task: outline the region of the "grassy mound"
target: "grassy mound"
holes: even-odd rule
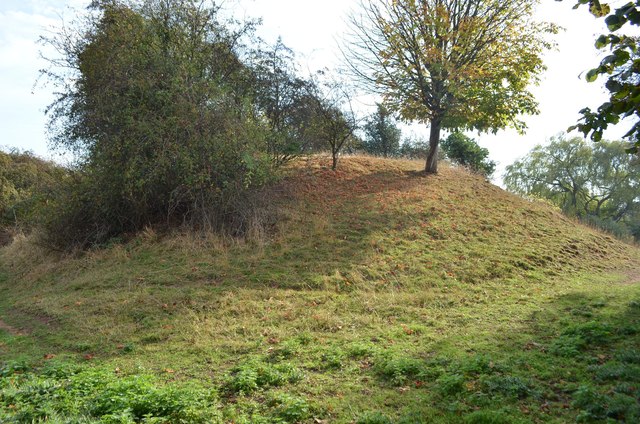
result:
[[[522,200],[461,169],[445,168],[436,177],[420,174],[421,163],[356,157],[343,159],[338,172],[329,171],[318,157],[294,164],[282,184],[269,192],[283,217],[275,236],[245,243],[186,234],[160,238],[150,230],[131,241],[78,257],[56,258],[21,240],[0,251],[0,356],[6,359],[0,390],[0,420],[24,422],[52,417],[74,416],[76,420],[112,422],[198,422],[403,422],[453,422],[488,423],[638,420],[640,320],[640,288],[635,284],[640,256],[638,249],[570,220],[547,204]],[[137,398],[185,392],[184,403],[171,410],[135,408]],[[120,404],[96,410],[101,384],[135,388],[124,390]],[[36,381],[48,409],[39,410],[19,392],[33,390]],[[79,366],[73,375],[47,372],[52,363]],[[71,402],[42,385],[69,392],[82,385]],[[103,373],[104,383],[84,383],[92,373]]]

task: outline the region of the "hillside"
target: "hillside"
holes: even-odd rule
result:
[[[280,217],[275,232],[257,224],[252,241],[243,242],[191,235],[159,236],[150,229],[130,241],[77,257],[58,257],[20,240],[0,251],[0,385],[0,421],[30,422],[48,417],[54,422],[140,422],[144,415],[170,418],[154,422],[235,422],[384,423],[456,422],[485,423],[602,421],[608,418],[630,422],[640,419],[640,250],[575,222],[545,203],[525,201],[461,169],[444,167],[437,176],[420,174],[421,162],[344,157],[337,172],[326,169],[327,159],[300,160],[290,168],[286,179],[267,193]]]

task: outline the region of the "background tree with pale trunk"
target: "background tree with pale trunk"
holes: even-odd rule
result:
[[[546,199],[561,208],[563,212],[613,233],[620,237],[632,237],[640,241],[640,175],[632,157],[624,152],[629,148],[629,143],[618,141],[602,141],[595,145],[590,145],[581,137],[567,138],[564,134],[551,139],[549,143],[537,146],[523,158],[507,166],[503,180],[507,189],[515,193],[536,198]]]
[[[344,50],[350,69],[370,88],[382,95],[386,107],[399,113],[404,120],[424,123],[430,126],[429,148],[425,168],[428,173],[437,173],[437,153],[442,129],[489,131],[495,132],[507,126],[524,132],[525,126],[519,116],[538,113],[537,103],[528,88],[538,82],[538,75],[545,69],[541,54],[552,46],[545,36],[557,32],[554,25],[535,21],[533,15],[537,0],[516,0],[507,2],[500,0],[363,0],[360,13],[351,16],[352,33]]]

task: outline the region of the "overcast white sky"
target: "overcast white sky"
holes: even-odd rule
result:
[[[541,114],[526,119],[529,129],[524,137],[509,130],[493,135],[473,135],[479,142],[490,150],[492,159],[499,162],[499,172],[506,165],[525,154],[536,144],[542,143],[576,122],[579,110],[586,106],[596,107],[606,99],[601,81],[589,84],[580,76],[599,62],[598,53],[593,46],[596,36],[605,31],[602,21],[592,18],[585,7],[572,11],[575,0],[543,0],[538,12],[541,18],[558,24],[567,29],[557,37],[558,51],[547,54],[546,61],[549,70],[543,76],[541,85],[532,89],[540,104]],[[44,157],[55,157],[47,147],[44,111],[52,96],[46,87],[34,87],[39,71],[45,64],[39,57],[38,37],[46,32],[47,28],[60,23],[62,16],[67,21],[75,15],[70,7],[83,8],[90,0],[0,0],[0,146],[8,146],[31,150]],[[303,67],[313,70],[322,67],[332,67],[340,61],[337,45],[346,29],[346,16],[359,5],[357,0],[228,0],[224,3],[236,17],[263,17],[263,25],[258,33],[268,41],[275,41],[278,36],[282,36],[284,43],[296,51]],[[605,135],[609,138],[620,138],[628,126],[620,126]]]

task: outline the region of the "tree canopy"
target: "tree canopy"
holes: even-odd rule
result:
[[[258,108],[266,119],[269,130],[266,138],[267,150],[277,165],[283,164],[301,154],[313,150],[315,141],[311,131],[313,121],[316,115],[315,101],[313,97],[315,89],[315,83],[311,78],[307,79],[299,77],[295,62],[295,53],[283,43],[279,38],[275,45],[265,49],[259,49],[253,54],[252,69],[255,81],[255,98]]]
[[[353,34],[345,54],[351,68],[360,79],[383,96],[385,104],[390,110],[399,112],[404,119],[421,121],[431,126],[430,147],[425,168],[427,172],[437,172],[437,153],[441,128],[493,131],[508,127],[524,131],[525,125],[518,117],[523,114],[537,113],[537,103],[528,89],[529,85],[537,82],[537,75],[544,70],[541,54],[550,46],[544,35],[555,31],[555,26],[534,21],[532,14],[537,1],[529,0],[502,1],[498,0],[389,0],[377,1],[367,0],[363,2],[361,14],[352,16],[351,23]]]
[[[57,96],[48,109],[50,138],[55,147],[77,153],[77,170],[55,203],[46,234],[56,235],[50,243],[71,247],[84,247],[149,226],[189,225],[203,229],[223,229],[236,235],[254,227],[250,221],[260,208],[247,202],[251,192],[272,178],[274,169],[297,155],[329,148],[335,169],[341,149],[349,143],[358,124],[343,86],[322,83],[315,77],[299,77],[293,52],[280,41],[269,47],[254,36],[256,22],[223,21],[218,4],[195,0],[95,0],[81,19],[42,39],[59,53],[42,73],[57,86]]]

